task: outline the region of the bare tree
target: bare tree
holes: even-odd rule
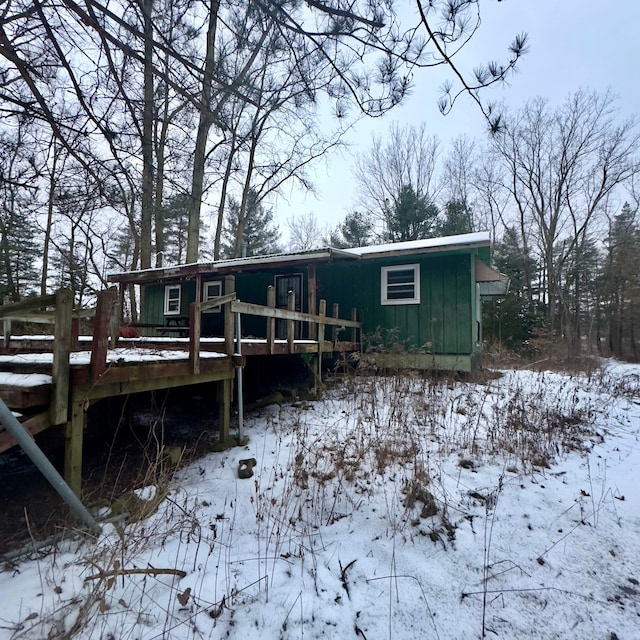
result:
[[[561,107],[552,111],[545,100],[539,99],[529,101],[520,112],[505,121],[505,131],[493,137],[494,146],[506,170],[506,183],[516,208],[520,232],[525,250],[535,249],[543,265],[543,285],[550,329],[558,329],[558,305],[562,305],[561,276],[570,257],[584,245],[603,211],[603,205],[619,186],[630,180],[639,170],[637,155],[640,145],[640,135],[634,118],[616,122],[617,111],[614,97],[610,92],[600,93],[581,90],[569,97]]]
[[[305,214],[294,215],[289,218],[286,223],[289,233],[289,250],[296,252],[305,251],[321,247],[327,244],[326,239],[330,232],[320,224],[316,215],[312,211]]]
[[[401,126],[395,123],[391,126],[386,143],[381,136],[374,136],[371,148],[357,156],[354,172],[358,190],[357,207],[371,214],[378,221],[379,233],[386,234],[390,233],[390,229],[392,213],[398,206],[403,189],[410,188],[417,198],[433,203],[438,195],[438,188],[436,172],[440,143],[436,136],[427,134],[425,124],[417,128],[412,126]]]
[[[185,0],[171,4],[171,19],[166,19],[166,5],[158,0],[76,0],[44,1],[14,0],[5,3],[0,21],[0,111],[5,121],[20,118],[47,125],[58,145],[90,178],[101,195],[112,188],[105,175],[116,171],[127,195],[117,199],[121,203],[137,199],[126,224],[135,220],[135,256],[141,267],[151,266],[155,237],[156,253],[162,256],[164,236],[161,209],[166,193],[185,192],[184,173],[190,174],[192,206],[190,217],[187,260],[197,259],[200,237],[200,211],[209,187],[225,174],[207,162],[222,137],[234,151],[235,159],[249,166],[252,144],[257,148],[252,170],[243,173],[242,191],[253,188],[264,197],[290,176],[302,176],[305,164],[323,153],[330,145],[295,146],[295,153],[272,164],[257,157],[268,130],[275,131],[274,120],[263,121],[246,111],[261,129],[260,143],[235,135],[223,116],[231,98],[253,107],[259,104],[262,112],[280,113],[279,128],[294,112],[327,96],[339,121],[348,122],[354,112],[379,116],[398,103],[409,90],[413,71],[438,65],[449,67],[458,86],[448,92],[446,111],[461,91],[479,102],[478,89],[503,79],[524,49],[524,39],[517,38],[505,65],[487,65],[470,80],[455,66],[454,57],[479,27],[479,1],[435,0],[426,6],[417,1],[420,16],[411,24],[401,24],[391,2],[373,3],[368,0],[297,1]],[[182,136],[191,136],[191,145],[181,143],[190,170],[173,165],[164,152]],[[265,45],[273,37],[278,56],[269,62],[268,84],[256,83],[256,72],[263,68]],[[198,126],[180,129],[178,99],[184,103],[184,113],[197,114]],[[278,105],[278,82],[298,87],[287,95],[288,115]],[[172,29],[179,22],[185,26],[184,37]],[[240,53],[235,64],[229,64],[234,50]],[[260,174],[260,182],[245,176]]]
[[[453,201],[464,202],[471,206],[475,197],[473,190],[473,183],[472,176],[476,168],[476,146],[474,141],[465,135],[453,140],[443,161],[442,176],[442,191],[446,201]]]

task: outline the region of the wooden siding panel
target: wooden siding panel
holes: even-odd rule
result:
[[[445,320],[444,303],[445,299],[444,288],[444,280],[442,276],[440,265],[436,265],[436,261],[432,261],[430,265],[431,283],[431,319],[432,353],[442,353],[444,349],[445,325]]]
[[[471,268],[473,257],[467,254],[459,257],[458,265],[456,286],[457,298],[456,306],[457,310],[457,344],[456,353],[472,354],[473,350],[473,344],[472,340],[473,330],[473,320],[472,307],[474,298],[471,277]]]
[[[165,288],[163,284],[156,284],[152,285],[148,285],[144,287],[144,307],[142,317],[142,322],[152,324],[162,324],[164,321],[164,292]]]

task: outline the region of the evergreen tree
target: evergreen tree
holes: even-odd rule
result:
[[[21,127],[10,134],[0,130],[0,304],[6,297],[15,301],[35,291],[39,278],[36,265],[43,254],[38,244],[39,232],[37,227],[34,197],[37,174],[32,154],[32,149],[23,136],[24,132]]]
[[[330,246],[337,248],[347,248],[367,246],[373,240],[373,223],[369,214],[358,212],[348,213],[345,219],[330,235]]]
[[[558,266],[559,299],[556,304],[559,311],[561,332],[566,338],[571,351],[575,354],[579,354],[582,348],[581,337],[588,336],[594,323],[598,294],[598,269],[600,261],[600,255],[595,242],[587,236],[582,236],[581,242],[575,244],[573,251],[569,254],[564,251],[564,247],[558,249],[558,255],[566,257]]]
[[[265,208],[259,200],[257,192],[250,188],[247,198],[246,210],[244,214],[244,232],[242,236],[242,244],[246,246],[246,256],[264,255],[281,251],[280,244],[280,232],[273,220],[273,214],[272,210]],[[232,196],[229,200],[228,215],[223,234],[222,249],[221,254],[223,258],[241,257],[235,254],[235,247],[241,213],[241,205]]]
[[[604,313],[608,331],[608,341],[610,352],[619,357],[640,360],[640,351],[638,343],[638,333],[640,326],[640,272],[638,268],[640,264],[640,226],[637,219],[637,211],[633,211],[627,202],[621,211],[613,220],[608,239],[607,258],[604,276]]]
[[[41,256],[41,249],[38,242],[39,234],[33,214],[24,203],[14,201],[15,207],[7,207],[5,200],[0,210],[0,302],[6,297],[15,301],[33,293],[37,290],[39,275],[36,263]]]
[[[524,252],[518,241],[518,234],[513,228],[507,227],[502,242],[494,244],[493,262],[496,269],[510,278],[510,286],[508,294],[501,298],[493,298],[483,305],[483,330],[485,338],[490,341],[498,340],[511,349],[520,351],[525,348],[527,340],[531,338],[534,329],[542,325],[539,310],[532,301],[526,274],[535,270],[535,261]]]
[[[437,236],[446,236],[470,233],[474,231],[473,224],[472,211],[465,200],[450,200],[445,206],[443,219],[438,221],[436,228]]]
[[[438,213],[437,207],[425,196],[419,196],[411,185],[405,185],[401,189],[389,216],[389,241],[394,242],[410,241],[429,238],[433,236],[433,232]]]
[[[167,198],[156,215],[156,219],[161,219],[165,229],[164,238],[164,248],[163,265],[177,265],[185,262],[186,256],[189,214],[192,203],[191,198],[188,194],[178,193]]]

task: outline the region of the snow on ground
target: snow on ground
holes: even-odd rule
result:
[[[640,499],[636,491],[640,461],[640,366],[607,364],[591,376],[507,370],[502,377],[480,384],[395,376],[346,379],[317,401],[270,407],[249,415],[245,428],[249,446],[209,455],[176,472],[155,515],[135,523],[106,525],[96,544],[70,540],[49,554],[8,563],[0,577],[0,639],[62,637],[101,639],[204,638],[395,638],[412,639],[525,638],[640,639]],[[239,459],[257,459],[253,478],[238,479]],[[139,497],[149,501],[155,489],[147,486]]]

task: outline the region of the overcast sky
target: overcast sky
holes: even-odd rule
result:
[[[468,69],[490,59],[507,60],[507,47],[517,33],[527,32],[529,36],[529,51],[520,61],[517,74],[511,76],[508,84],[486,91],[484,99],[503,102],[514,109],[521,107],[527,99],[540,96],[548,99],[553,106],[559,105],[568,95],[582,87],[602,91],[610,88],[618,95],[621,114],[626,116],[640,113],[640,88],[638,68],[640,61],[640,0],[619,0],[615,3],[596,0],[481,0],[482,26],[464,53]],[[417,125],[425,122],[428,132],[437,134],[442,142],[442,151],[446,153],[448,141],[463,134],[481,140],[484,136],[484,122],[476,106],[467,98],[462,99],[448,116],[441,116],[436,105],[444,75],[425,70],[416,74],[412,95],[401,105],[382,118],[362,120],[349,137],[350,152],[367,151],[373,134],[385,136],[392,122]],[[354,206],[354,183],[351,170],[353,159],[348,153],[334,153],[318,163],[314,172],[319,197],[297,190],[290,194],[289,203],[281,198],[273,207],[281,230],[286,231],[285,220],[294,213],[314,212],[319,220],[334,227]]]

